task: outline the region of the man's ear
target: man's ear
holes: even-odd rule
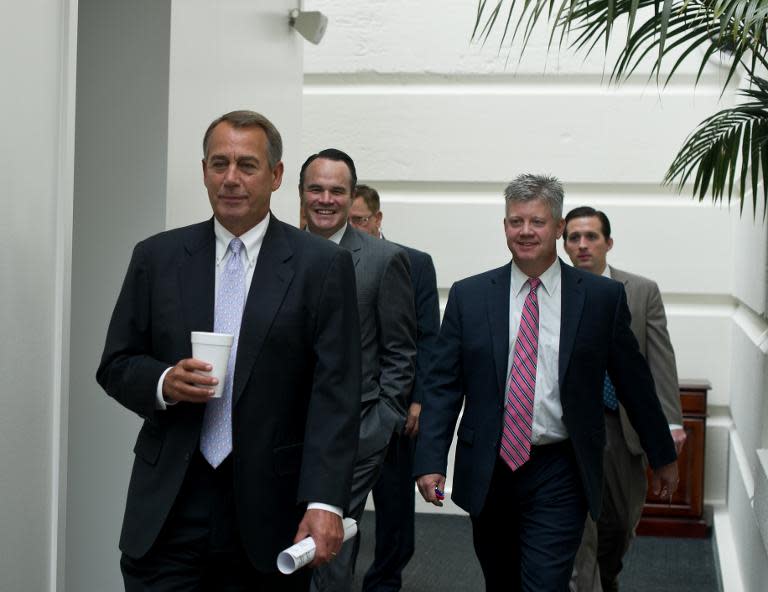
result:
[[[566,224],[564,218],[561,218],[558,223],[557,226],[556,234],[556,238],[559,239],[563,236],[563,233],[565,229]]]
[[[272,191],[276,191],[281,186],[284,170],[284,166],[282,161],[278,161],[272,171],[273,180],[272,185]]]

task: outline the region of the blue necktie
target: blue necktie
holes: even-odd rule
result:
[[[234,335],[234,337],[221,398],[209,400],[206,406],[200,442],[201,453],[215,469],[232,451],[232,394],[236,355],[245,299],[245,274],[240,253],[243,247],[242,241],[234,237],[228,247],[229,256],[219,278],[219,286],[216,298],[214,320],[214,332]]]
[[[603,388],[603,397],[604,405],[608,408],[614,411],[618,410],[619,403],[616,394],[615,388],[606,372],[605,376]]]

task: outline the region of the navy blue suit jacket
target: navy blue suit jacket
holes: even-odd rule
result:
[[[477,515],[484,506],[499,448],[504,404],[509,342],[509,302],[511,267],[507,265],[457,282],[451,289],[437,345],[437,355],[426,382],[413,475],[437,473],[446,475],[448,453],[457,419],[463,404],[464,412],[458,429],[452,500],[472,515]],[[601,507],[605,433],[602,389],[606,370],[613,381],[619,398],[637,431],[652,467],[659,467],[674,461],[676,457],[668,426],[655,393],[653,380],[630,328],[630,316],[623,287],[620,283],[569,267],[560,261],[562,302],[558,377],[564,422],[572,442],[590,512],[596,519]]]
[[[436,271],[431,257],[428,253],[402,245],[397,245],[403,248],[408,256],[411,267],[411,279],[415,302],[417,333],[416,338],[417,349],[415,378],[411,396],[411,402],[422,403],[424,384],[429,363],[434,359],[436,352],[436,345],[440,324],[439,299],[436,282]]]

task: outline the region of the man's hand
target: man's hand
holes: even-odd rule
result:
[[[314,540],[316,548],[314,560],[308,566],[314,567],[331,561],[337,554],[341,548],[343,540],[343,527],[341,517],[332,512],[320,509],[308,509],[299,525],[293,542],[297,543],[310,535]]]
[[[437,506],[443,506],[443,503],[436,493],[435,488],[444,493],[445,483],[445,476],[440,474],[427,474],[418,477],[417,484],[420,492],[425,501],[429,502]]]
[[[682,428],[671,430],[671,435],[673,439],[675,447],[676,453],[679,456],[683,448],[687,438],[686,431]]]
[[[654,495],[664,497],[669,497],[670,501],[677,488],[679,480],[678,473],[677,462],[672,462],[653,471],[652,484],[652,488]]]
[[[187,358],[180,361],[168,371],[163,380],[162,392],[164,397],[168,400],[198,403],[205,403],[213,396],[218,379],[198,373],[197,371],[208,372],[212,370],[211,364],[192,358]]]
[[[419,428],[419,417],[421,410],[421,404],[415,402],[410,404],[404,430],[405,435],[414,439],[418,434]]]

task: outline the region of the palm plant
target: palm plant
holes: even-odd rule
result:
[[[524,52],[535,26],[544,19],[550,28],[549,44],[561,47],[567,45],[575,50],[590,53],[603,41],[606,50],[620,18],[627,21],[626,39],[611,72],[611,82],[620,83],[633,74],[641,62],[652,59],[651,74],[662,84],[666,84],[685,60],[701,55],[696,80],[697,84],[709,59],[718,55],[729,67],[723,86],[724,91],[741,67],[746,85],[739,93],[747,101],[730,108],[724,109],[704,120],[687,138],[666,173],[664,183],[674,185],[680,192],[693,180],[693,195],[701,201],[709,194],[715,202],[737,198],[742,212],[746,197],[750,192],[755,213],[761,181],[764,219],[768,206],[768,81],[758,75],[768,69],[768,0],[508,0],[479,0],[472,39],[486,41],[493,30],[502,27],[501,43],[519,39]],[[662,75],[662,63],[672,63],[667,75]]]

